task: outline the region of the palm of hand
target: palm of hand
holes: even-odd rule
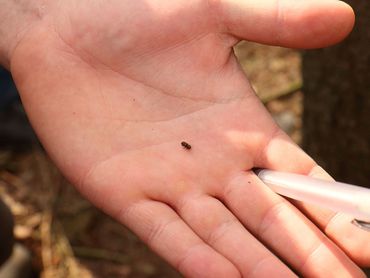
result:
[[[210,276],[221,275],[261,275],[274,271],[276,275],[288,275],[291,271],[255,238],[264,241],[266,246],[281,256],[296,270],[311,275],[318,262],[304,263],[313,247],[324,240],[296,209],[267,190],[249,170],[254,167],[265,167],[307,173],[314,167],[314,163],[277,128],[257,99],[240,69],[231,49],[237,41],[219,21],[223,11],[217,6],[209,6],[218,1],[169,1],[158,3],[154,1],[101,1],[95,1],[88,7],[81,3],[54,7],[54,12],[37,26],[17,49],[17,55],[13,67],[21,90],[34,92],[23,96],[29,115],[51,156],[62,170],[90,200],[132,229],[172,264],[185,274],[191,276],[205,275],[205,267]],[[283,245],[295,237],[292,231],[285,241],[282,236],[292,224],[284,220],[293,217],[292,223],[306,232],[311,240],[297,258],[284,252]],[[342,252],[328,255],[331,267],[344,262],[342,268],[349,272],[357,271]],[[42,38],[44,45],[31,51],[28,47]],[[182,140],[192,144],[191,150],[181,147]],[[239,249],[251,249],[244,256],[236,255]],[[26,73],[26,64],[34,65],[35,71]],[[276,238],[281,239],[281,243],[273,243]],[[259,262],[268,261],[270,266]]]
[[[191,177],[196,181],[201,176],[216,176],[220,184],[220,169],[227,169],[226,172],[245,171],[255,166],[255,158],[276,129],[254,95],[232,54],[232,47],[236,39],[217,30],[217,23],[212,17],[206,18],[201,17],[207,7],[199,7],[199,15],[182,7],[184,3],[164,4],[162,10],[151,11],[150,5],[139,1],[122,14],[114,5],[102,5],[83,10],[75,7],[64,12],[70,14],[68,23],[63,16],[55,18],[55,34],[45,32],[57,55],[69,72],[61,72],[58,67],[50,78],[59,78],[56,84],[68,103],[65,107],[54,107],[48,102],[48,113],[63,114],[59,129],[65,133],[80,134],[77,138],[60,138],[69,150],[62,150],[69,153],[78,165],[87,164],[82,166],[89,174],[103,162],[108,164],[119,158],[126,159],[131,165],[138,161],[137,167],[146,169],[147,175],[152,171],[171,183]],[[79,183],[88,174],[78,172],[82,167],[73,165],[71,178]],[[192,151],[184,151],[180,144],[184,139],[193,145]],[[134,9],[147,11],[141,18],[131,14]],[[175,175],[168,180],[169,170],[175,168]],[[76,88],[66,96],[65,91],[70,86]],[[81,159],[87,152],[92,159]],[[64,75],[68,83],[60,80]],[[100,19],[92,22],[91,17]],[[47,130],[45,136],[53,132]],[[162,162],[164,169],[159,168]],[[199,18],[196,22],[193,17]]]

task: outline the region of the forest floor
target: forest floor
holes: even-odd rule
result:
[[[49,160],[40,147],[36,147],[24,153],[15,153],[9,150],[0,150],[0,195],[11,208],[16,220],[15,234],[17,241],[28,247],[32,253],[33,267],[41,277],[52,278],[77,277],[81,278],[96,277],[133,277],[137,278],[156,277],[181,277],[178,273],[152,252],[132,233],[95,208],[78,194],[64,179]],[[248,77],[256,91],[277,122],[296,142],[300,143],[302,100],[300,66],[300,56],[298,51],[249,43],[241,43],[236,48],[236,53]]]

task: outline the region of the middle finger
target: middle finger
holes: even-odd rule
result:
[[[189,226],[209,245],[224,256],[236,266],[244,277],[295,277],[294,273],[286,266],[272,253],[255,238],[245,228],[233,214],[217,199],[207,195],[195,196],[191,195],[179,202],[176,208],[177,211]]]

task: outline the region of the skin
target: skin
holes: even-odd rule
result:
[[[12,33],[3,26],[10,26],[16,36],[8,35],[0,48],[0,61],[11,69],[30,119],[39,137],[52,159],[83,195],[107,213],[131,229],[156,252],[187,277],[291,277],[297,274],[312,277],[365,277],[357,265],[370,266],[370,234],[351,225],[347,217],[300,203],[292,203],[270,191],[251,171],[254,166],[331,178],[278,128],[256,96],[239,66],[231,48],[242,38],[268,44],[301,48],[323,47],[338,42],[348,34],[353,26],[354,16],[350,7],[340,1],[238,0],[135,0],[81,0],[7,2],[10,7],[26,5],[17,24],[11,16],[0,23],[0,33]],[[180,145],[183,140],[193,147],[189,150]]]

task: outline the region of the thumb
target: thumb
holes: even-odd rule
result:
[[[352,29],[354,24],[354,13],[351,7],[343,2],[335,0],[230,0],[223,0],[219,1],[212,1],[218,3],[218,11],[224,27],[233,35],[239,38],[266,44],[297,48],[314,48],[327,46],[335,43],[347,36]]]

